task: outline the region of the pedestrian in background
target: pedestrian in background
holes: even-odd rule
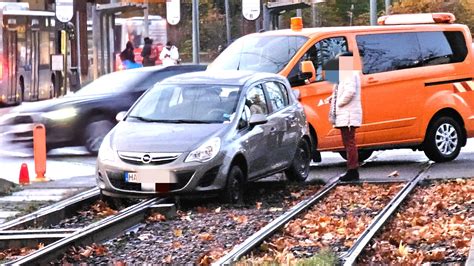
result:
[[[152,43],[153,45],[153,40],[148,37],[145,37],[144,40],[144,45],[141,55],[143,58],[143,66],[155,66],[156,56],[153,56],[153,50]]]
[[[177,65],[179,59],[179,55],[178,48],[175,46],[169,41],[166,44],[166,45],[161,52],[159,58],[162,62],[163,66]]]
[[[359,179],[359,170],[358,151],[355,137],[356,129],[361,126],[362,122],[361,93],[360,76],[359,71],[355,70],[354,64],[354,60],[352,52],[345,52],[340,54],[334,59],[327,62],[324,67],[326,80],[335,83],[331,97],[329,119],[333,126],[340,130],[343,144],[345,148],[347,161],[347,170],[345,174],[340,177],[340,181],[353,181]]]
[[[126,44],[126,48],[120,53],[120,58],[124,67],[124,69],[129,69],[141,67],[142,65],[135,62],[134,48],[132,42],[128,41]]]

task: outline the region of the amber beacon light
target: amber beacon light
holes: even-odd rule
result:
[[[303,27],[303,22],[302,17],[293,17],[292,16],[290,26],[291,24],[291,29],[295,31],[301,31]]]

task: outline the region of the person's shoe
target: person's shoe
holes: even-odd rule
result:
[[[359,174],[358,169],[349,169],[346,173],[339,178],[340,181],[355,181],[359,180]]]

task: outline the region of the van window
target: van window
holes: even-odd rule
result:
[[[345,37],[330,37],[322,40],[311,46],[301,58],[299,62],[306,61],[312,61],[316,72],[316,81],[323,81],[322,66],[328,61],[333,58],[340,53],[348,51],[347,41]],[[299,72],[300,64],[296,64],[290,73],[288,77],[290,81],[295,82],[295,78]]]
[[[221,70],[249,70],[263,72],[278,73],[285,67],[295,54],[307,40],[307,37],[301,36],[266,36],[259,34],[241,37],[233,43],[218,56],[209,67]]]
[[[446,31],[444,32],[418,32],[418,38],[421,49],[423,61],[423,65],[434,65],[450,63],[463,62],[467,54],[467,49],[463,33],[458,31]]]
[[[356,36],[358,48],[363,60],[363,73],[368,74],[384,72],[415,67],[420,65],[421,61],[421,53],[416,33],[413,33],[400,33],[380,34],[362,35]]]

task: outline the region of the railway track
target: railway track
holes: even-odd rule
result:
[[[39,249],[15,260],[6,262],[9,264],[28,264],[48,263],[55,261],[71,247],[85,246],[115,237],[121,232],[143,222],[148,212],[157,210],[161,213],[169,213],[175,211],[173,204],[162,204],[166,199],[151,199],[134,204],[120,211],[116,214],[81,228],[47,229],[34,229],[24,230],[30,226],[51,221],[58,222],[59,218],[48,218],[48,215],[56,216],[60,214],[64,218],[67,214],[77,210],[87,202],[94,202],[100,196],[97,190],[92,189],[65,202],[61,202],[7,223],[0,226],[0,250],[6,248],[43,245]],[[337,177],[333,178],[314,194],[290,208],[280,216],[273,220],[258,231],[236,246],[229,252],[213,263],[217,265],[224,265],[236,263],[246,257],[264,241],[268,239],[297,217],[317,205],[340,187],[345,186],[363,186],[367,183],[374,186],[381,186],[397,183],[400,188],[373,216],[371,221],[352,243],[348,249],[337,253],[340,264],[354,265],[366,246],[381,229],[423,180],[432,163],[423,162],[418,173],[409,180],[388,179],[371,182],[339,182]]]
[[[266,239],[267,239],[289,222],[306,211],[311,207],[317,204],[337,187],[343,185],[350,184],[350,182],[339,182],[337,177],[334,177],[316,194],[310,198],[301,202],[264,227],[239,245],[233,248],[231,251],[214,263],[216,265],[226,265],[238,262],[242,258],[247,255]],[[340,262],[345,265],[353,265],[364,248],[374,235],[379,230],[422,179],[427,171],[431,167],[431,163],[425,163],[421,170],[410,180],[405,183],[403,187],[377,215],[373,219],[371,223],[367,226],[365,230],[357,239],[349,250],[338,255]],[[381,184],[394,181],[390,180],[382,180],[372,183]]]
[[[55,259],[66,251],[70,246],[87,245],[111,238],[124,230],[142,222],[145,218],[146,213],[159,211],[171,217],[175,212],[174,204],[167,204],[163,203],[166,199],[155,198],[141,201],[125,208],[113,215],[104,218],[79,228],[41,228],[54,225],[67,218],[78,214],[79,210],[101,198],[100,191],[94,188],[21,217],[0,225],[0,250],[15,249],[29,249],[33,251],[12,261],[3,261],[7,264],[24,265],[47,263]]]

